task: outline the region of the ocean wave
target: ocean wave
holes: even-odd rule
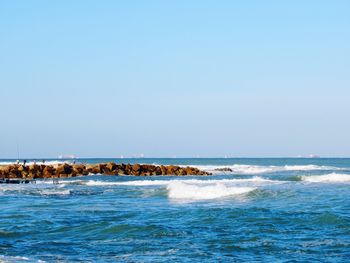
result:
[[[137,180],[121,182],[117,182],[101,181],[93,180],[85,181],[85,185],[92,186],[115,186],[113,185],[122,186],[159,186],[168,185],[175,182],[186,183],[199,184],[203,185],[207,184],[222,183],[230,184],[228,183],[278,183],[282,181],[271,180],[260,177],[251,177],[253,178],[241,179],[225,179],[211,180],[189,179],[184,179],[162,180]]]
[[[10,184],[3,184],[1,185],[0,186],[0,195],[17,194],[17,193],[25,195],[38,195],[42,196],[59,195],[69,195],[71,194],[70,190],[64,188],[65,184],[56,185],[52,184],[53,185],[45,184],[18,184],[14,185]]]
[[[220,173],[246,174],[257,174],[270,173],[288,171],[313,171],[322,170],[326,171],[339,170],[345,170],[345,168],[336,167],[330,166],[308,165],[296,165],[274,166],[269,166],[249,165],[235,164],[233,165],[222,165],[218,166],[208,165],[195,165],[196,168],[217,174]]]
[[[0,262],[16,262],[29,261],[30,259],[26,257],[16,256],[8,256],[0,255]]]
[[[46,196],[66,196],[71,194],[71,191],[67,189],[44,189],[46,190],[42,190],[37,192],[39,195]]]
[[[168,193],[168,197],[171,199],[202,200],[215,199],[222,198],[237,195],[241,195],[255,190],[255,187],[245,187],[229,186],[223,183],[218,183],[210,185],[206,185],[190,184],[185,182],[181,182],[171,182],[167,187]]]
[[[289,171],[305,171],[322,170],[342,170],[345,168],[336,167],[332,166],[328,166],[310,165],[285,165],[284,168],[284,170]]]
[[[34,260],[27,257],[19,256],[10,256],[0,255],[0,262],[8,263],[23,262],[32,262],[41,263],[45,263],[45,261],[39,260]]]
[[[312,176],[304,176],[302,177],[302,181],[316,183],[333,183],[346,182],[350,182],[350,174],[344,174],[332,173],[331,174]]]

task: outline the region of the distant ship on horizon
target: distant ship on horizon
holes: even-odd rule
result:
[[[297,158],[321,158],[319,155],[311,154],[307,156],[299,155],[298,154]]]
[[[310,158],[320,158],[320,156],[319,155],[311,154],[307,157]]]
[[[71,155],[60,155],[59,154],[58,159],[77,159],[77,156],[73,154],[69,154]]]

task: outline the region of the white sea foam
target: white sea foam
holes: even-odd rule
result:
[[[331,174],[312,176],[304,176],[303,175],[302,180],[306,182],[319,183],[335,183],[346,182],[350,182],[350,174],[344,174],[332,173]]]
[[[252,177],[254,178],[240,179],[229,179],[211,180],[189,179],[184,179],[162,180],[138,180],[119,182],[100,181],[94,180],[85,181],[85,185],[92,186],[159,186],[168,185],[175,182],[196,184],[205,185],[219,183],[231,184],[252,183],[279,183],[282,181],[271,180],[260,177]]]
[[[31,262],[44,263],[47,261],[39,260],[34,260],[27,257],[19,256],[10,256],[0,255],[0,262],[3,263],[7,263],[24,262]]]
[[[65,184],[53,185],[52,183],[51,185],[47,184],[0,184],[0,195],[5,195],[17,193],[23,194],[48,196],[51,195],[70,195],[70,190],[64,188]]]
[[[284,168],[284,170],[289,171],[306,171],[323,170],[344,170],[344,168],[336,167],[332,166],[328,166],[310,165],[285,165]]]
[[[66,195],[70,195],[71,193],[71,191],[67,189],[43,189],[38,192],[38,194],[45,196],[56,195],[61,195],[65,196]]]
[[[171,182],[167,187],[168,193],[168,197],[172,199],[182,199],[199,200],[214,199],[243,194],[250,192],[256,189],[255,187],[245,187],[229,186],[223,183],[217,183],[209,185],[204,185],[190,184],[185,182],[181,182]]]
[[[29,261],[30,259],[26,257],[18,256],[10,256],[0,255],[0,262],[4,262],[5,263],[5,262],[9,263],[16,262]]]
[[[158,186],[165,187],[168,191],[168,198],[173,199],[200,200],[221,198],[236,195],[244,194],[254,190],[261,186],[275,184],[284,183],[284,181],[279,181],[266,179],[259,177],[252,177],[254,178],[240,179],[225,179],[211,180],[189,179],[156,180],[139,180],[119,182],[114,182],[90,180],[86,181],[86,185],[93,186],[135,186],[139,187],[150,186]]]
[[[34,184],[0,184],[0,191],[14,191],[31,190],[37,190],[44,189],[51,186],[40,185]]]
[[[286,171],[307,171],[324,170],[328,171],[337,170],[344,170],[344,168],[335,167],[329,166],[307,165],[296,165],[274,166],[267,166],[251,165],[235,164],[233,165],[222,165],[218,166],[208,165],[195,165],[196,168],[214,173],[221,173],[246,174],[257,174],[270,173]],[[232,171],[219,171],[216,169],[222,169],[227,168]]]

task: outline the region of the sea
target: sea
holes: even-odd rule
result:
[[[77,163],[97,163],[113,161],[119,163],[139,163],[192,166],[211,172],[212,176],[154,176],[144,177],[122,176],[104,176],[100,175],[60,179],[58,184],[49,179],[37,180],[36,184],[8,185],[0,184],[0,262],[202,262],[350,262],[350,159],[340,158],[176,158],[169,159],[156,158],[136,159],[76,159]],[[72,162],[72,160],[46,160],[46,163]],[[16,160],[0,160],[0,165],[12,163]]]

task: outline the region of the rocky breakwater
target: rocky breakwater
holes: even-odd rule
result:
[[[130,175],[137,176],[174,175],[178,176],[193,175],[209,175],[211,174],[193,167],[185,167],[170,165],[159,165],[161,166],[145,164],[118,164],[111,162],[112,163],[90,164],[72,164],[66,163],[55,165],[39,165],[35,164],[26,166],[17,164],[0,166],[0,178],[5,179],[17,178],[26,179],[51,178],[63,178],[81,176],[85,176],[94,174],[109,175]]]

